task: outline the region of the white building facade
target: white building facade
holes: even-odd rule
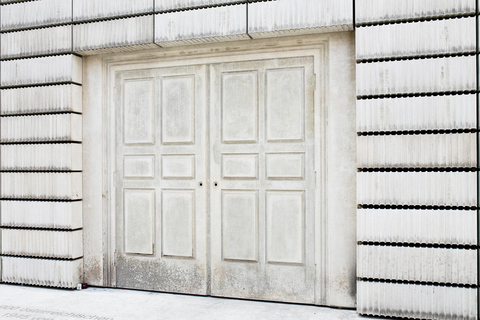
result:
[[[474,0],[280,0],[272,1],[190,0],[0,0],[0,282],[75,289],[80,282],[99,286],[353,308],[363,315],[423,319],[478,319],[478,3]]]

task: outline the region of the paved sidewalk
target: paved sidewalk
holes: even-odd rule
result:
[[[216,298],[114,289],[92,288],[80,291],[75,291],[5,285],[0,285],[0,319],[50,320],[81,319],[99,320],[136,319],[144,320],[151,319],[163,319],[236,320],[270,320],[278,319],[285,320],[289,319],[302,320],[311,319],[334,320],[369,319],[358,316],[353,310],[345,310],[310,306]]]

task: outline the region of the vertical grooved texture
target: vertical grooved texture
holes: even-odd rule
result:
[[[477,320],[477,310],[476,306],[477,294],[477,289],[453,287],[446,287],[419,285],[384,283],[368,282],[358,282],[357,289],[357,311],[361,314],[365,315],[386,316],[402,318],[425,319],[435,319],[448,320],[452,319]]]
[[[355,7],[356,9],[355,16],[357,24],[368,23],[402,21],[414,19],[431,18],[469,14],[475,14],[475,0],[420,0],[355,0]]]
[[[284,0],[280,1],[260,2],[248,4],[248,32],[254,38],[268,37],[268,33],[273,33],[269,36],[282,35],[282,31],[286,32],[287,36],[292,30],[299,29],[313,29],[312,33],[319,32],[318,28],[329,27],[331,31],[347,31],[352,24],[353,12],[353,8],[350,0],[323,1],[313,0]],[[343,29],[333,29],[332,26],[348,26]],[[302,33],[310,33],[305,31]]]
[[[127,15],[139,14],[149,12],[153,12],[153,0],[135,0],[132,6],[132,0],[73,0],[73,21],[80,21],[94,19]]]
[[[15,86],[61,82],[69,82],[82,83],[82,58],[74,55],[63,55],[59,56],[37,58],[5,61],[0,61],[1,73],[1,86]]]
[[[8,4],[2,6],[0,14],[1,16],[0,23],[2,31],[15,29],[35,27],[46,25],[65,23],[72,21],[72,1],[60,0],[37,0],[35,1],[31,1]]]
[[[474,168],[477,164],[477,135],[474,133],[465,133],[461,134],[435,134],[413,135],[396,135],[362,136],[358,137],[357,142],[357,165],[361,168],[395,168],[456,167],[461,167]]]
[[[357,240],[364,242],[409,243],[449,245],[477,245],[476,210],[418,210],[384,209],[357,209]]]
[[[424,55],[434,55],[471,52],[476,52],[476,34],[475,29],[476,19],[474,16],[465,18],[419,22],[403,24],[394,24],[364,27],[358,28],[356,35],[356,59],[377,59],[397,57],[412,57]]]
[[[82,116],[78,114],[54,114],[52,115],[38,115],[20,116],[4,117],[0,118],[0,122],[1,142],[48,142],[71,141],[82,141]]]
[[[167,46],[193,44],[209,42],[229,41],[245,39],[249,39],[247,32],[247,24],[246,20],[247,8],[246,4],[229,6],[176,12],[155,15],[155,42],[162,46]]]
[[[10,257],[1,257],[2,267],[2,280],[8,283],[12,283],[68,288],[72,289],[76,287],[78,283],[82,283],[83,273],[82,275],[83,265],[83,259],[73,260],[75,261],[37,259]]]
[[[5,201],[1,200],[0,203],[1,225],[8,227],[44,228],[59,229],[78,229],[82,227],[82,201],[68,202],[38,201],[27,201],[11,200]]]
[[[158,12],[172,10],[186,9],[200,7],[224,4],[229,4],[239,2],[243,0],[155,0],[155,10]],[[242,1],[245,2],[247,1]]]
[[[153,39],[153,15],[116,20],[98,22],[76,25],[73,27],[74,51],[81,51],[117,47],[139,45],[151,43],[154,48]]]
[[[33,171],[42,170],[69,170],[78,171],[82,169],[82,145],[77,143],[73,144],[55,143],[57,144],[9,144],[0,146],[0,169],[3,171],[12,171],[29,170]]]
[[[476,94],[469,94],[467,95],[435,96],[431,97],[419,97],[387,99],[379,99],[357,100],[357,131],[361,132],[384,131],[430,130],[447,129],[472,129],[476,128]]]
[[[477,176],[476,172],[358,172],[357,177],[358,181],[357,200],[359,204],[392,205],[428,205],[451,206],[476,206],[477,200]]]
[[[465,57],[459,57],[432,59],[426,59],[399,61],[392,61],[373,63],[365,63],[357,64],[357,96],[399,94],[427,93],[476,90],[476,60],[474,56],[467,56]]]
[[[460,130],[477,128],[477,95],[471,91],[477,91],[477,65],[476,61],[477,39],[476,17],[470,17],[476,12],[476,0],[355,0],[357,79],[357,95],[374,99],[357,99],[357,132],[399,132],[395,134],[359,136],[357,142],[357,166],[369,168],[384,168],[388,172],[359,172],[357,176],[357,200],[359,204],[425,206],[477,206],[477,172],[448,171],[455,167],[476,168],[478,164],[477,133],[444,133],[436,130]],[[461,246],[478,246],[477,210],[426,209],[357,209],[357,241],[372,243],[358,246],[357,274],[360,278],[377,279],[373,281],[357,280],[357,310],[360,314],[401,318],[432,319],[477,319],[478,289],[460,285],[476,285],[478,281],[478,252]],[[428,168],[432,171],[390,172],[388,168]],[[406,131],[427,131],[429,134],[410,134]],[[406,247],[398,247],[391,243],[407,243]],[[434,168],[447,168],[445,173]],[[358,60],[372,60],[368,64]],[[416,282],[411,284],[399,283],[406,281]],[[438,283],[451,284],[443,287]],[[417,282],[430,283],[423,286]]]
[[[50,54],[67,53],[72,51],[72,26],[61,26],[57,27],[28,30],[1,34],[1,58],[10,58]]]
[[[359,245],[357,252],[357,257],[360,266],[357,270],[357,276],[361,278],[415,281],[434,283],[474,285],[477,283],[477,254],[476,250],[439,249],[425,248],[395,247]]]
[[[0,192],[2,198],[13,199],[40,199],[63,200],[75,200],[82,199],[82,172],[67,172],[63,173],[55,172],[22,172],[18,173],[2,172],[0,175]]]
[[[0,112],[2,115],[17,114],[40,113],[57,112],[66,112],[70,111],[82,113],[82,87],[77,85],[54,85],[56,86],[35,87],[11,89],[5,89],[0,91],[1,97],[1,105]]]
[[[33,257],[41,257],[65,259],[75,259],[83,256],[82,230],[70,231],[55,231],[33,230],[9,229],[3,229],[1,234],[2,240],[1,244],[2,248],[2,254],[7,255]]]

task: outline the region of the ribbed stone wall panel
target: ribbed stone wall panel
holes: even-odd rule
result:
[[[115,20],[81,24],[73,26],[74,51],[79,52],[91,50],[130,46],[150,44],[152,48],[158,47],[153,42],[154,34],[153,36],[154,29],[153,24],[154,18],[152,14],[151,16],[146,16]]]
[[[476,1],[474,0],[410,0],[355,0],[355,16],[357,24],[368,23],[402,21],[416,19],[433,18],[471,14],[474,14],[476,10]]]
[[[31,1],[14,3],[2,6],[0,14],[1,16],[0,23],[2,31],[7,30],[26,28],[48,25],[58,24],[70,22],[72,21],[72,0],[37,0],[35,1]]]
[[[357,200],[359,204],[392,205],[425,205],[448,206],[476,206],[477,202],[477,172],[359,172],[357,175]]]
[[[82,141],[82,115],[76,114],[50,114],[48,115],[41,115],[19,116],[4,117],[0,118],[0,131],[1,135],[0,142],[50,142],[73,141]]]
[[[82,230],[70,231],[29,230],[15,229],[2,229],[1,234],[1,238],[2,254],[6,255],[53,258],[66,259],[76,259],[83,255],[83,238]]]
[[[476,245],[477,241],[476,214],[478,213],[474,210],[447,210],[381,209],[357,209],[357,240],[362,242],[393,243],[409,243],[459,245]]]
[[[426,55],[436,55],[471,52],[476,52],[476,17],[467,17],[465,18],[429,21],[410,23],[406,23],[383,25],[378,25],[358,28],[356,31],[356,59],[379,59],[397,57],[412,57]]]
[[[13,257],[2,257],[2,281],[9,283],[27,284],[32,285],[47,286],[73,289],[80,283],[82,283],[83,275],[83,259],[71,261],[67,260],[57,260],[37,259]]]
[[[329,28],[323,32],[342,31],[351,30],[353,23],[353,7],[351,1],[347,0],[324,1],[312,0],[284,0],[280,1],[258,2],[248,4],[248,32],[254,38],[260,38],[286,35],[314,33],[322,32],[322,28]],[[294,30],[302,30],[297,32]]]
[[[46,28],[6,33],[1,34],[1,58],[10,58],[40,55],[64,53],[72,52],[72,26],[62,26],[58,27]]]
[[[63,143],[59,144],[6,144],[0,146],[0,152],[1,156],[0,163],[0,167],[2,171],[18,171],[27,170],[36,171],[43,170],[50,171],[59,170],[63,171],[66,170],[77,171],[82,170],[82,145],[77,143],[65,144]]]
[[[82,58],[74,55],[63,55],[57,56],[16,60],[0,61],[1,73],[1,86],[16,86],[47,83],[68,82],[82,83]]]
[[[357,270],[357,277],[370,279],[397,280],[427,282],[433,283],[475,285],[477,282],[477,251],[473,250],[430,248],[423,248],[359,245],[357,252],[357,258],[360,266]]]
[[[241,2],[242,0],[155,0],[155,9],[157,12],[164,11],[184,9],[204,7],[215,5],[229,4]],[[248,1],[244,0],[243,3]]]
[[[73,200],[82,199],[82,172],[18,172],[15,173],[5,172],[0,173],[1,187],[1,197],[5,199],[39,199],[62,200]]]
[[[434,130],[443,129],[471,129],[476,128],[476,94],[469,94],[467,95],[435,96],[429,97],[413,97],[389,99],[375,99],[357,100],[357,131],[361,132],[382,131]]]
[[[69,111],[82,113],[82,87],[78,85],[53,85],[55,86],[33,87],[10,89],[5,89],[0,91],[1,99],[1,104],[0,113],[3,115],[40,113],[57,112],[67,112]]]
[[[429,319],[478,319],[478,313],[478,235],[478,200],[477,143],[478,135],[471,129],[477,129],[477,62],[474,53],[478,50],[477,29],[478,0],[355,0],[356,45],[357,127],[359,134],[357,148],[357,166],[365,169],[357,174],[357,238],[359,242],[357,261],[357,310],[360,314],[396,318]]]
[[[0,3],[4,4],[11,3],[19,2],[32,1],[30,0],[0,0]]]
[[[82,201],[66,202],[40,201],[28,201],[4,200],[0,202],[1,226],[8,227],[40,228],[61,229],[78,229],[82,227]]]
[[[424,59],[400,61],[392,61],[373,63],[365,63],[357,64],[357,95],[361,96],[370,95],[404,94],[415,93],[427,93],[459,91],[469,91],[476,90],[476,60],[474,56],[468,56],[464,57],[457,57],[433,59]]]
[[[382,135],[360,136],[357,140],[357,165],[361,168],[383,168],[442,167],[465,167],[472,168],[477,166],[477,135],[474,133],[464,133],[462,134],[434,134],[412,135]]]
[[[477,288],[470,288],[405,284],[366,282],[360,281],[357,285],[357,312],[364,315],[387,316],[401,318],[428,319],[437,319],[448,320],[452,319],[477,320]]]
[[[139,14],[150,12],[153,12],[153,0],[73,0],[73,21],[80,21],[96,19],[110,17],[114,17]]]
[[[247,32],[247,4],[202,9],[158,14],[155,17],[155,42],[162,46],[172,46],[224,41],[231,41],[245,39],[249,39]]]

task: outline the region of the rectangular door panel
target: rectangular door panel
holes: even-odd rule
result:
[[[123,84],[123,90],[124,104],[123,102],[124,116],[123,129],[124,135],[124,141],[126,145],[141,144],[153,144],[154,142],[154,101],[154,78],[141,78],[139,79],[133,79],[125,80]]]
[[[164,144],[194,144],[195,116],[195,80],[194,76],[180,76],[178,77],[168,77],[162,79],[162,140]]]
[[[247,190],[238,191],[234,190],[222,190],[222,249],[223,253],[222,255],[224,260],[239,261],[249,261],[256,262],[258,259],[258,192]]]
[[[305,81],[304,68],[279,68],[277,69],[270,69],[265,71],[265,89],[266,95],[265,99],[266,119],[267,142],[303,141],[305,132],[304,128],[305,116]]]
[[[257,141],[258,133],[258,75],[256,71],[225,73],[221,74],[222,114],[222,134],[224,143],[249,143]]]
[[[134,254],[141,254],[150,255],[154,253],[154,229],[155,197],[155,189],[124,189],[124,201],[125,231],[124,235],[125,243],[125,253]]]
[[[195,190],[163,190],[162,201],[162,209],[163,241],[162,256],[194,258],[194,225],[193,225],[195,213]]]
[[[314,88],[313,57],[301,57],[297,58],[244,62],[238,62],[212,65],[210,70],[211,100],[210,118],[211,230],[211,295],[254,299],[306,303],[315,303],[315,256],[314,233],[315,217],[314,213],[315,191],[313,102]]]
[[[155,178],[155,155],[124,155],[124,179],[151,179]]]

